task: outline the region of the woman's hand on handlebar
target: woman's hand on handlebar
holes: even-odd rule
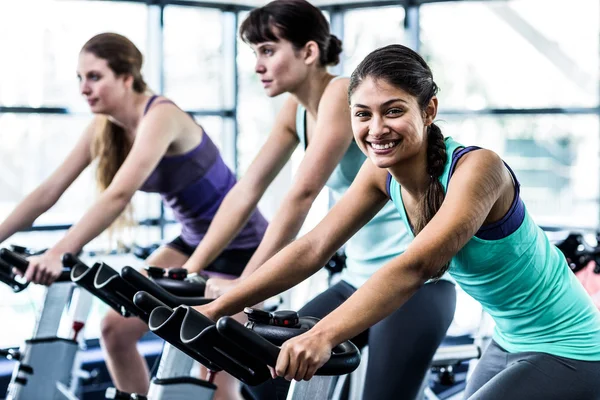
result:
[[[51,250],[39,256],[33,256],[28,258],[29,265],[24,276],[27,281],[48,286],[54,282],[60,275],[63,269],[63,265],[61,260],[61,256],[54,254]]]
[[[211,304],[209,304],[211,303],[199,306],[194,306],[193,309],[194,309],[200,313],[214,322],[216,322],[220,316],[221,315],[217,315],[212,311]]]
[[[226,293],[234,287],[240,282],[239,278],[237,279],[213,278],[209,278],[206,283],[205,293],[205,297],[210,298],[217,298],[221,296]]]
[[[283,343],[277,361],[275,371],[276,376],[283,377],[290,382],[293,379],[298,381],[311,379],[319,368],[321,367],[330,359],[332,350],[334,346],[330,343],[321,335],[309,331]]]

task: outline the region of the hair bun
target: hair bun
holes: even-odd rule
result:
[[[342,44],[341,40],[332,34],[329,39],[329,44],[328,42],[327,50],[326,65],[332,66],[338,64],[340,60],[339,55],[342,51]]]

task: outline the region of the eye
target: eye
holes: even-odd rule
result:
[[[98,81],[100,79],[100,75],[99,75],[95,73],[92,73],[88,75],[88,79],[92,81]]]
[[[355,113],[355,117],[362,118],[366,118],[370,116],[370,115],[371,114],[366,111],[358,111]]]
[[[270,56],[274,54],[274,53],[273,49],[269,48],[263,48],[261,51],[263,55]]]
[[[403,112],[403,110],[399,108],[392,108],[388,110],[386,114],[392,116],[398,116],[402,114]]]

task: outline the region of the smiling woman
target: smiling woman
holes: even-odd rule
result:
[[[240,221],[246,219],[245,211],[256,205],[299,143],[305,152],[291,187],[271,221],[265,237],[239,280],[210,279],[207,283],[207,295],[226,295],[238,285],[245,287],[234,297],[246,306],[256,304],[244,295],[256,296],[256,292],[244,283],[276,259],[281,249],[294,240],[318,194],[326,186],[336,202],[355,180],[366,158],[353,138],[347,96],[349,79],[330,75],[326,66],[338,63],[342,47],[340,41],[330,33],[327,21],[318,9],[305,0],[277,0],[251,11],[240,27],[240,36],[252,49],[256,55],[255,71],[261,81],[265,94],[271,98],[284,93],[289,94],[275,120],[270,136],[240,182],[223,203],[195,257],[188,261],[189,268],[203,266],[231,237]],[[410,302],[379,324],[353,338],[353,342],[360,347],[369,346],[369,365],[362,397],[377,399],[415,398],[433,355],[452,319],[455,305],[455,287],[448,279],[437,283],[424,285]],[[301,315],[321,318],[336,309],[387,262],[402,253],[410,241],[400,216],[384,198],[372,210],[372,220],[346,243],[345,251],[347,258],[341,281],[316,297],[298,311]],[[338,250],[346,241],[335,243],[336,249],[322,249],[316,241],[303,257],[315,272],[326,263],[331,255],[325,252]],[[288,288],[288,284],[306,279],[311,273],[286,267],[287,274],[273,281],[273,294]],[[286,392],[288,383],[281,379],[251,389],[257,399],[273,399],[276,391]],[[412,332],[404,334],[401,329],[410,320]],[[419,315],[418,322],[412,320],[414,315]],[[301,378],[302,373],[288,377]]]
[[[391,45],[372,52],[355,70],[348,86],[354,139],[368,158],[341,199],[312,231],[282,249],[253,274],[212,303],[199,307],[202,313],[215,319],[261,301],[296,284],[317,271],[339,246],[366,228],[390,199],[412,241],[404,251],[387,259],[360,287],[353,291],[334,286],[337,292],[328,296],[342,303],[326,315],[309,331],[283,343],[275,368],[277,375],[290,380],[310,379],[331,356],[334,346],[349,339],[358,344],[364,332],[368,332],[370,349],[377,348],[379,357],[374,366],[369,359],[369,369],[409,359],[413,362],[415,349],[407,349],[390,361],[386,359],[407,341],[416,339],[412,346],[424,352],[424,344],[434,332],[417,331],[433,313],[440,320],[447,310],[446,299],[431,288],[444,289],[444,282],[437,279],[446,270],[467,293],[480,302],[496,323],[493,339],[467,385],[465,398],[472,400],[533,399],[598,399],[600,366],[600,313],[568,267],[564,257],[534,222],[522,201],[517,176],[494,152],[473,146],[466,147],[450,138],[443,138],[439,129],[432,128],[437,109],[436,88],[430,69],[420,55],[403,45]],[[396,386],[403,369],[378,369],[379,374],[389,374],[379,393]],[[383,339],[377,328],[383,325],[394,340],[382,350],[371,338]],[[326,292],[314,301],[310,314],[316,310],[314,303],[326,299]],[[401,395],[395,390],[389,398],[415,398]],[[398,320],[401,314],[403,324],[390,324],[389,320]],[[427,291],[428,299],[420,297]]]

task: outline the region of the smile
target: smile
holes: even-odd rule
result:
[[[372,148],[376,150],[384,150],[389,149],[394,147],[400,143],[400,140],[396,141],[392,141],[387,143],[369,143]]]

